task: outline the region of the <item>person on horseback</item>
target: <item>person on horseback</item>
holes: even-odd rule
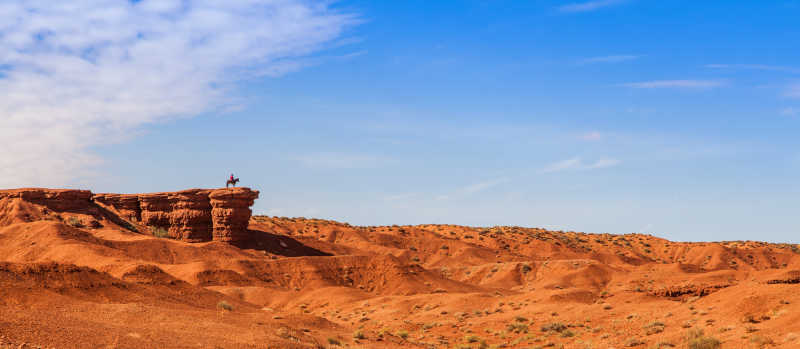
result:
[[[226,183],[226,188],[232,185],[233,185],[235,188],[238,181],[239,183],[239,179],[234,177],[234,176],[232,173]]]

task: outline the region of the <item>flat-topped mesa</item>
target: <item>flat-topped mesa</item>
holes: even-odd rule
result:
[[[112,207],[121,216],[130,221],[153,228],[161,228],[166,229],[170,237],[190,242],[221,241],[234,243],[247,240],[249,237],[247,228],[251,214],[250,208],[260,193],[247,188],[238,187],[222,189],[192,189],[175,192],[140,194],[98,194],[93,197],[96,202]]]

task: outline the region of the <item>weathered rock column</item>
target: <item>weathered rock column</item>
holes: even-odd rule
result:
[[[209,196],[210,202],[212,208],[211,213],[213,228],[213,241],[238,242],[245,241],[249,238],[247,229],[252,212],[250,208],[253,204],[255,199],[259,197],[259,192],[251,190],[248,188],[237,187],[233,188],[220,189],[212,191]]]

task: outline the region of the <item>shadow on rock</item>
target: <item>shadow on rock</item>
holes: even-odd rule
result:
[[[313,256],[332,256],[332,254],[324,252],[306,245],[290,237],[270,233],[258,230],[248,230],[248,235],[252,237],[248,241],[236,242],[230,244],[242,249],[252,249],[262,251],[276,255],[288,257]]]

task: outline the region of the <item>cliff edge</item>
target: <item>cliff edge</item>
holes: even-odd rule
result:
[[[147,229],[165,231],[170,238],[191,242],[221,241],[233,243],[245,241],[249,238],[247,228],[252,212],[250,208],[259,196],[259,192],[245,187],[218,189],[190,189],[181,191],[140,194],[116,194],[110,193],[94,194],[86,190],[31,188],[0,190],[0,213],[3,218],[0,222],[0,226],[45,219],[63,220],[74,215],[94,217],[86,219],[96,222],[103,215],[116,215],[110,220],[122,223],[128,223],[134,226],[145,226]]]

